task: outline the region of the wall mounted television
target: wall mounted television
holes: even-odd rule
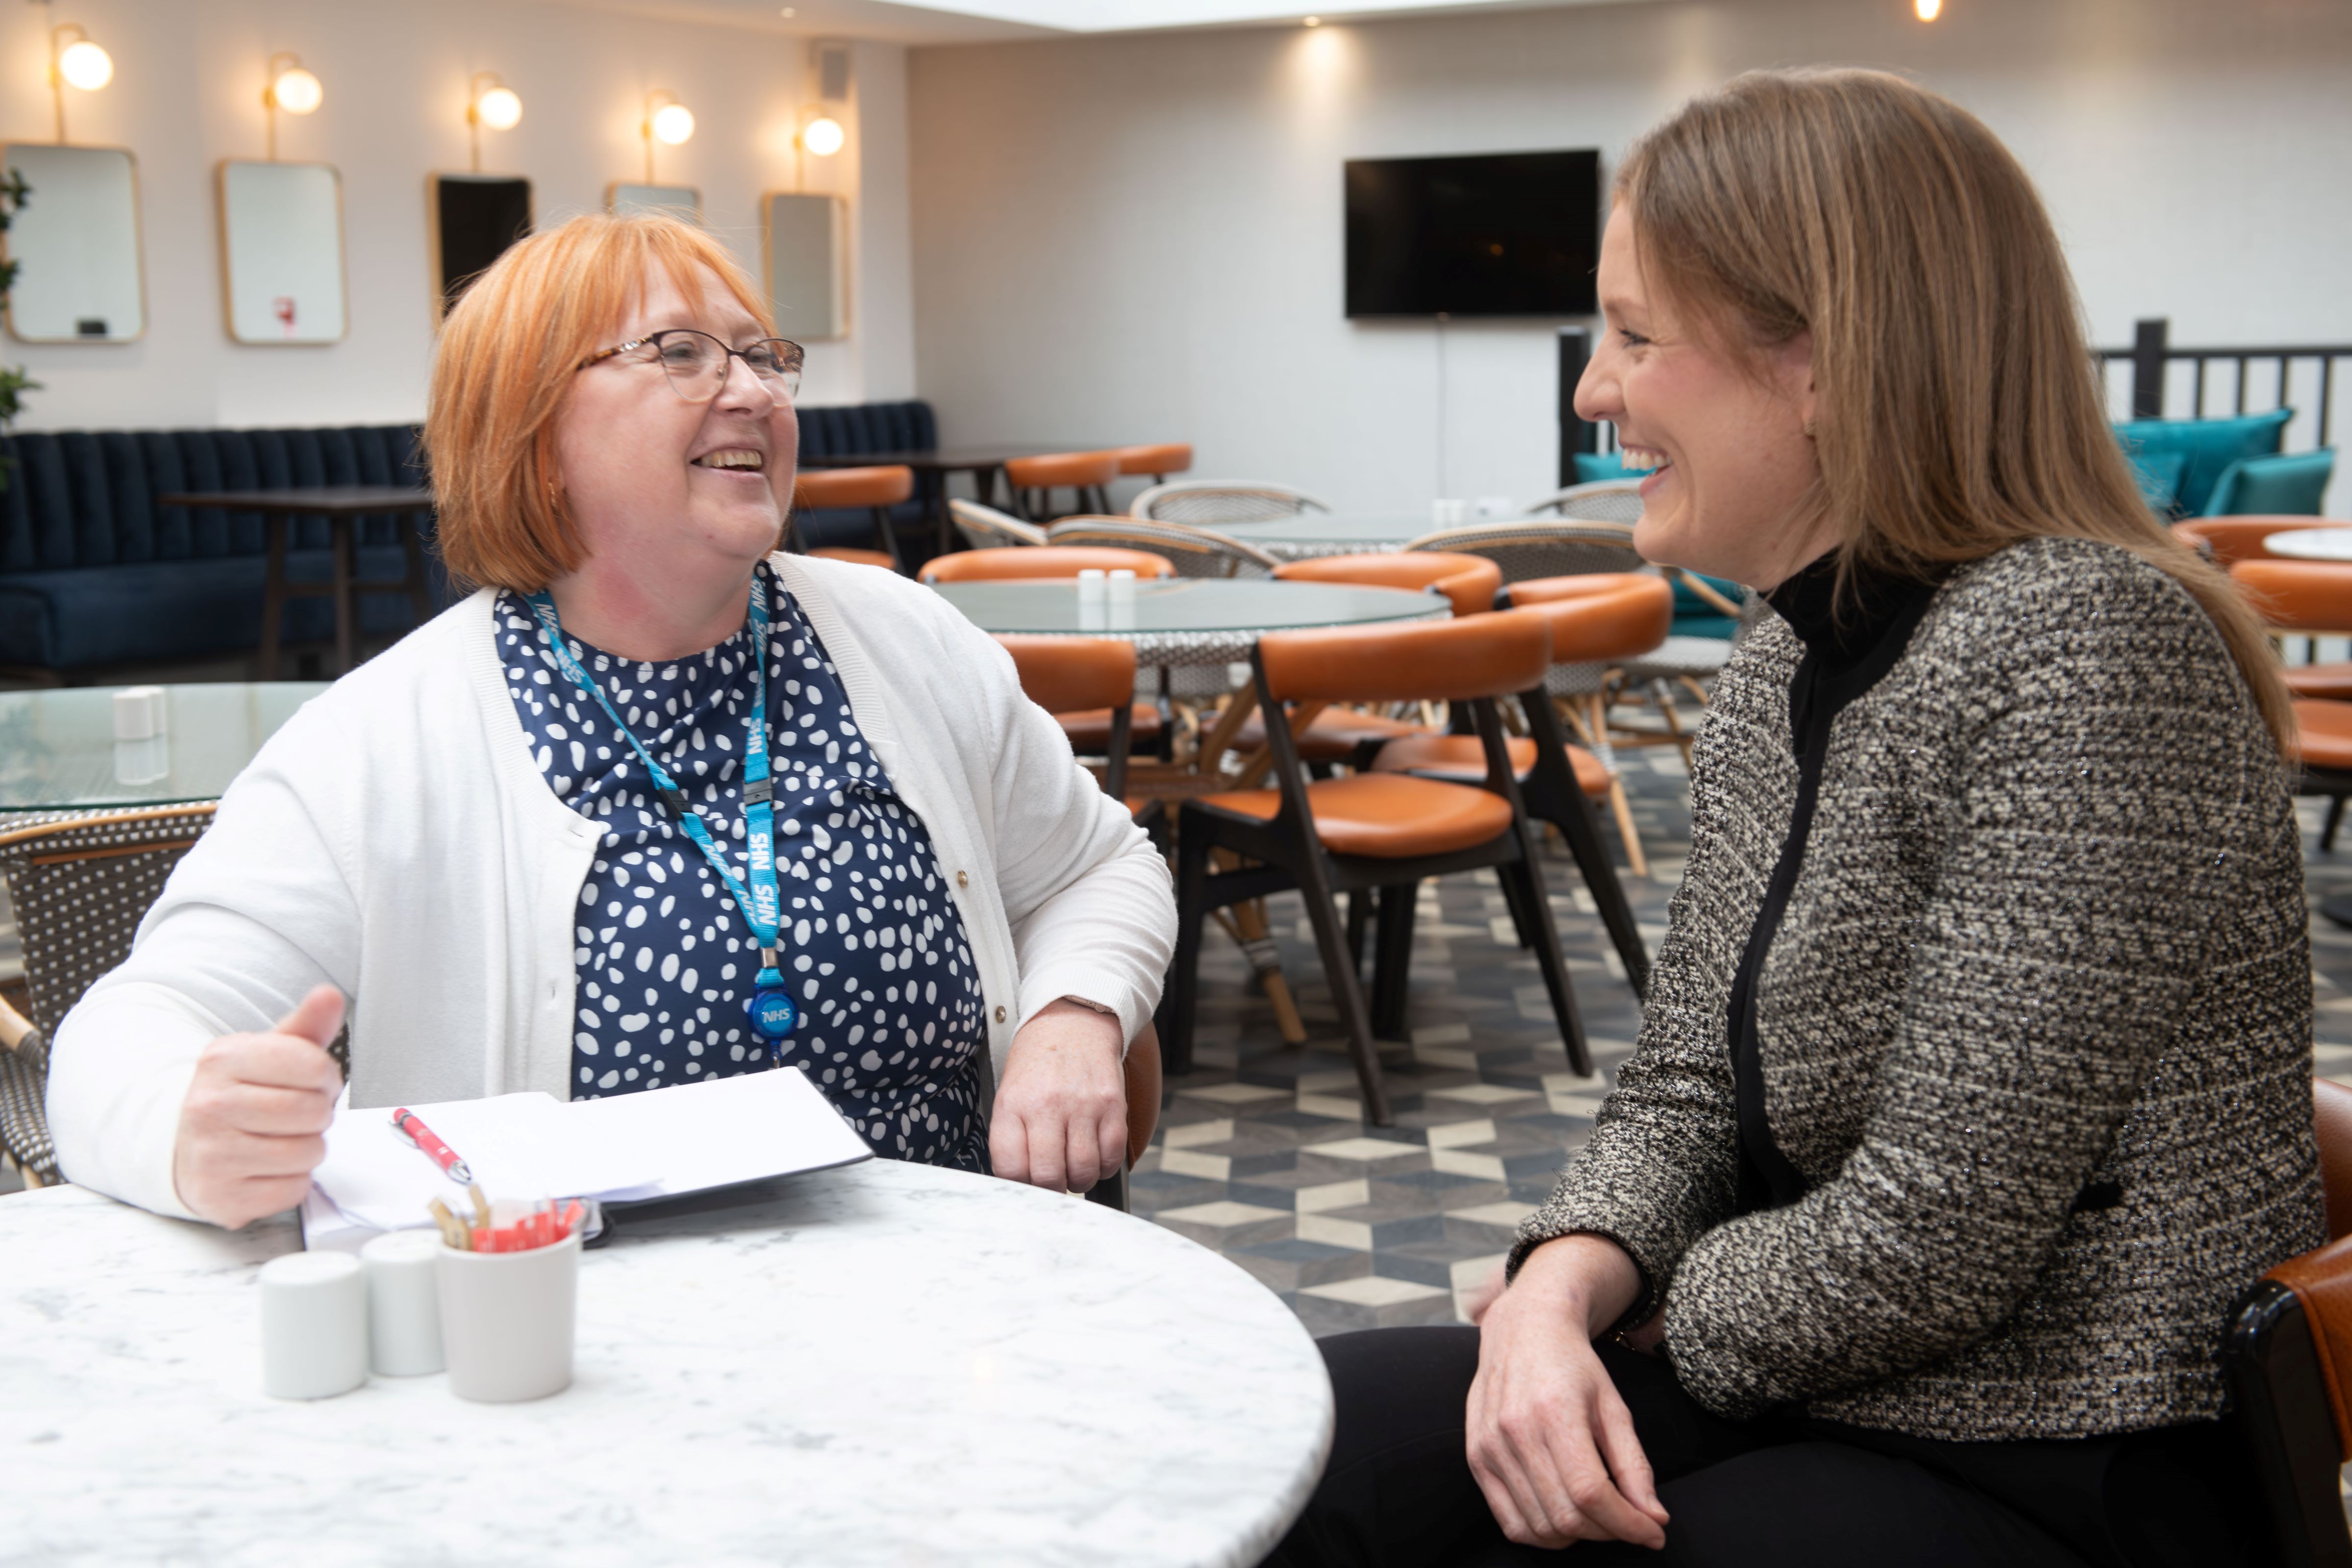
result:
[[[1345,164],[1346,314],[1351,318],[1438,316],[1559,316],[1593,314],[1601,218],[1600,155],[1597,151],[1561,151],[1352,161]]]

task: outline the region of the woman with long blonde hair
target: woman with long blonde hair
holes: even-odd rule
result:
[[[2270,1266],[2323,1239],[2310,1087],[2311,991],[2299,839],[2279,754],[2290,714],[2257,621],[2144,507],[2108,426],[2059,242],[2027,175],[1980,121],[1941,97],[1878,72],[1753,73],[1687,106],[1633,148],[1620,169],[1599,274],[1608,335],[1578,391],[1579,413],[1615,424],[1630,466],[1651,470],[1636,543],[1650,559],[1754,584],[1777,610],[1726,666],[1692,759],[1693,843],[1635,1048],[1582,1148],[1465,1329],[1393,1330],[1327,1340],[1340,1428],[1324,1483],[1276,1562],[1480,1564],[1549,1559],[1727,1564],[2253,1564],[2269,1553],[2217,1357],[2229,1307]]]

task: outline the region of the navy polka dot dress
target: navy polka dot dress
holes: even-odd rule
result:
[[[977,1056],[987,1047],[982,997],[965,931],[924,825],[898,798],[863,738],[834,667],[793,596],[762,570],[771,597],[768,689],[776,858],[783,912],[779,959],[803,1017],[782,1045],[782,1063],[800,1067],[882,1156],[986,1172],[988,1155],[978,1105]],[[690,840],[666,815],[636,755],[600,706],[557,667],[538,619],[520,595],[501,594],[494,620],[511,698],[539,768],[564,805],[603,826],[601,847],[580,890],[575,941],[577,986],[572,1098],[591,1098],[769,1068],[773,1059],[742,1011],[760,963],[757,944],[731,894]],[[739,774],[754,679],[748,626],[717,647],[673,662],[619,659],[566,637],[571,652],[688,798],[739,876],[747,863]]]

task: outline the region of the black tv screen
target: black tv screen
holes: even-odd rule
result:
[[[1347,316],[1355,317],[1455,315],[1478,317],[1593,314],[1600,227],[1600,154],[1594,150],[1350,161],[1345,164]]]

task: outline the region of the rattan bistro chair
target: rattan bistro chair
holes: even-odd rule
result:
[[[796,479],[793,500],[794,514],[816,510],[866,508],[870,510],[878,551],[845,547],[822,547],[805,552],[816,556],[900,570],[902,563],[890,520],[889,509],[910,499],[914,489],[914,475],[910,468],[896,466],[803,470]],[[796,521],[789,526],[795,549],[805,549]]]
[[[1638,521],[1643,510],[1639,480],[1604,480],[1569,487],[1528,502],[1520,510],[1530,518],[1549,514],[1568,520],[1612,521],[1629,524]]]
[[[1179,577],[1198,578],[1262,577],[1274,574],[1281,563],[1259,549],[1229,536],[1188,525],[1121,517],[1083,516],[1057,521],[1047,531],[1049,542],[1058,545],[1097,545],[1140,550],[1165,556]]]
[[[1273,482],[1247,480],[1181,480],[1152,486],[1135,497],[1129,512],[1137,519],[1211,527],[1224,523],[1271,521],[1313,511],[1330,513],[1332,508],[1323,500],[1294,488]]]
[[[1494,563],[1506,583],[1590,573],[1629,573],[1648,569],[1632,543],[1633,525],[1629,522],[1527,520],[1466,525],[1423,535],[1403,546],[1406,552],[1431,552],[1477,556]]]
[[[0,876],[5,876],[20,933],[31,1016],[26,1019],[0,1003],[0,1138],[11,1158],[38,1183],[59,1180],[44,1110],[47,1042],[63,1018],[92,984],[127,958],[136,929],[181,858],[210,825],[215,808],[210,803],[49,818],[0,832]]]
[[[1269,634],[1260,638],[1251,663],[1261,709],[1286,720],[1267,725],[1276,788],[1222,792],[1185,799],[1178,815],[1178,943],[1162,1029],[1171,1062],[1190,1063],[1202,923],[1209,911],[1294,887],[1302,894],[1372,1122],[1388,1126],[1393,1120],[1373,1036],[1403,1037],[1414,899],[1422,880],[1459,870],[1496,867],[1535,926],[1533,946],[1572,1067],[1589,1074],[1591,1058],[1542,882],[1537,842],[1516,785],[1494,700],[1539,684],[1549,661],[1549,625],[1540,616],[1482,615],[1465,619]],[[1326,702],[1441,700],[1467,706],[1488,762],[1486,777],[1475,786],[1389,773],[1307,783],[1292,736]],[[1335,896],[1379,890],[1376,989],[1369,1012]],[[1217,851],[1245,857],[1260,864],[1210,873]]]
[[[967,549],[979,550],[1045,544],[1046,538],[1044,529],[991,507],[957,498],[946,502],[952,521]]]

